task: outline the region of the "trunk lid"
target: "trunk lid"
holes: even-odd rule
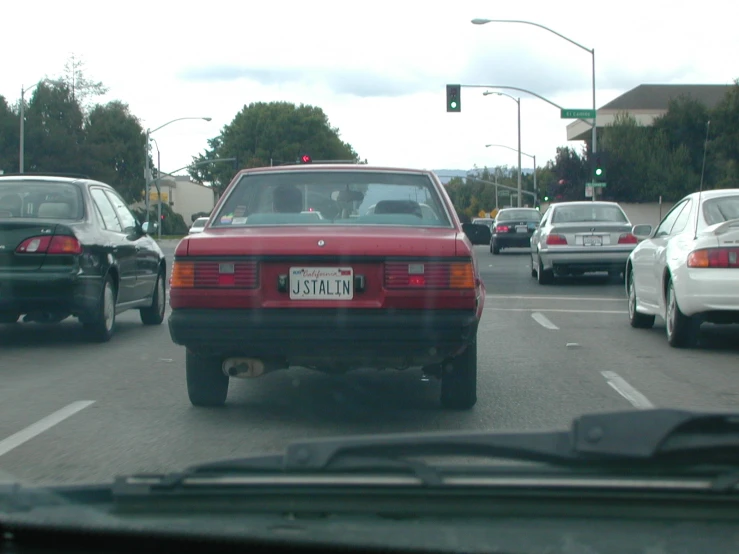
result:
[[[35,219],[2,219],[0,223],[0,270],[7,271],[26,271],[40,268],[47,254],[43,253],[34,254],[30,252],[22,254],[17,254],[16,249],[26,239],[37,236],[44,236],[53,237],[59,224],[51,221],[46,222]]]
[[[622,235],[630,233],[632,228],[631,223],[601,222],[593,222],[563,223],[556,223],[552,225],[550,234],[562,235],[566,237],[568,246],[573,247],[582,247],[617,246]]]

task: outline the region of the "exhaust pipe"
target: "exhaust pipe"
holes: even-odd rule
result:
[[[236,378],[255,378],[263,375],[278,368],[278,364],[266,362],[263,360],[252,358],[228,358],[223,363],[222,369],[225,375]]]

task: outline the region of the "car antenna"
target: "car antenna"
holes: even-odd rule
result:
[[[696,241],[698,230],[698,224],[700,213],[700,204],[704,180],[705,167],[706,163],[706,158],[708,142],[710,127],[710,118],[706,124],[706,137],[705,139],[703,156],[699,193],[697,201],[697,206],[698,210],[696,216],[694,238]]]

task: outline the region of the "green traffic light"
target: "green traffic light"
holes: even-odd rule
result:
[[[603,172],[604,171],[600,168],[597,168],[595,172],[596,176],[601,176]]]
[[[544,198],[544,201],[548,201],[549,199],[548,195],[547,197],[546,195]]]
[[[453,109],[456,109],[457,105],[457,103],[453,101],[450,103],[450,107]]]

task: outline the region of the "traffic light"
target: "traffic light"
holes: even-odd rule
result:
[[[446,85],[447,97],[447,112],[461,112],[461,85]]]
[[[162,222],[165,221],[165,216],[163,213],[161,216],[161,220]]]
[[[606,168],[608,161],[608,156],[607,152],[603,151],[592,154],[592,177],[594,182],[606,182]]]
[[[312,163],[312,159],[311,156],[307,154],[303,154],[300,158],[300,163],[306,164],[311,163]]]

